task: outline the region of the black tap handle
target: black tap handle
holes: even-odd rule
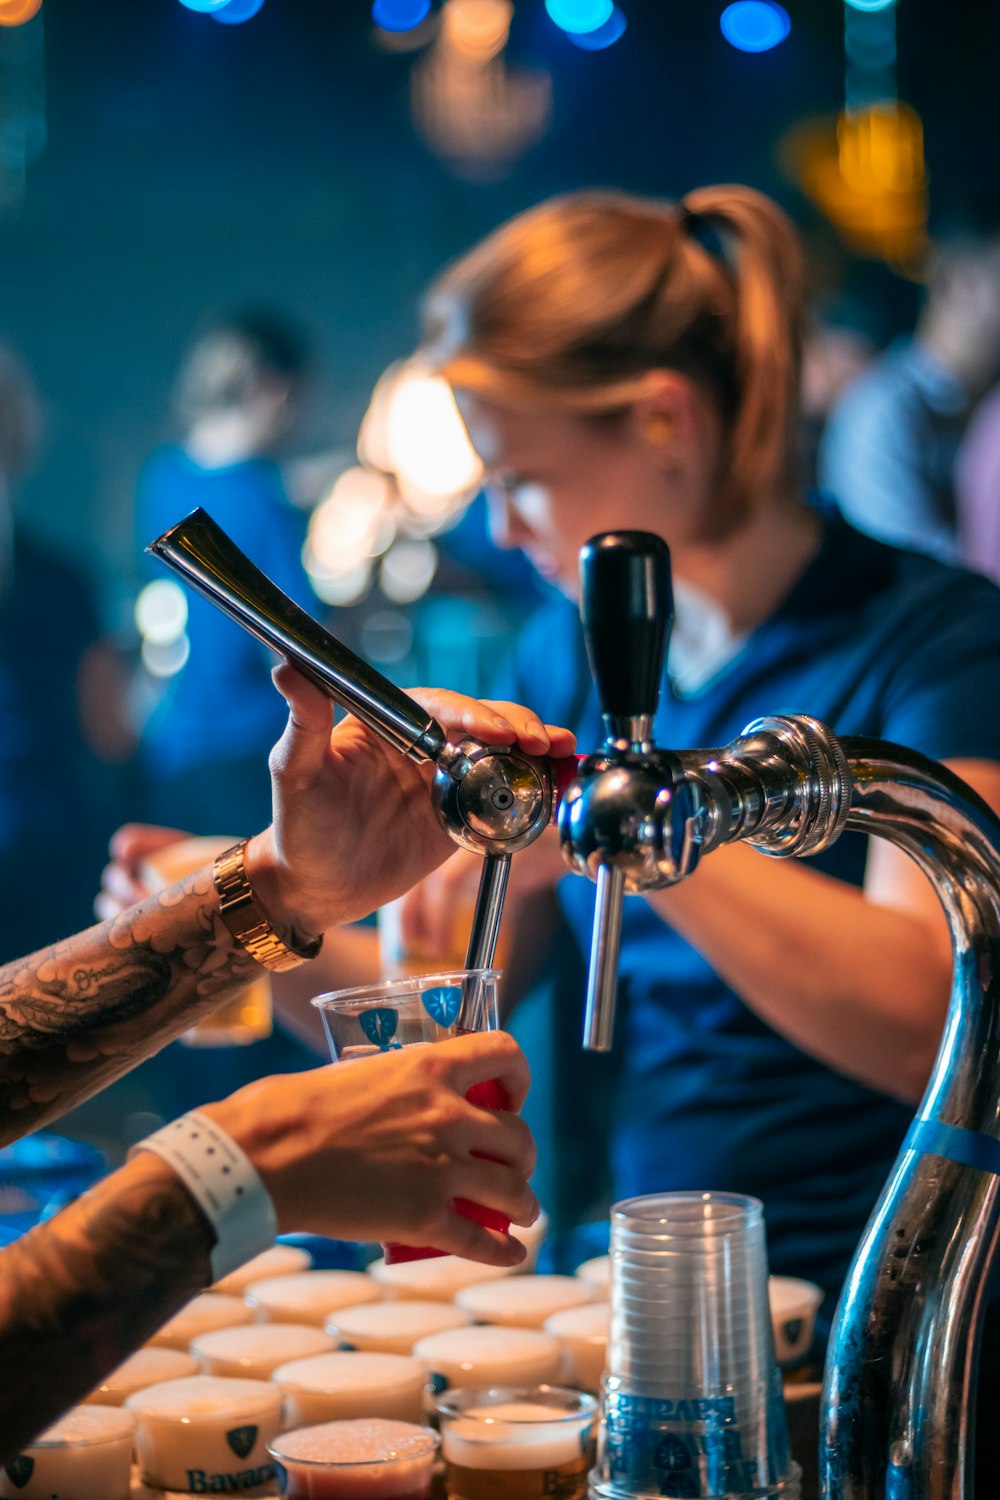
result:
[[[416,760],[437,760],[446,740],[439,723],[405,693],[329,633],[260,571],[201,507],[149,544],[146,550],[162,560],[203,595],[277,653],[284,656],[320,688],[396,748]]]
[[[580,607],[590,664],[609,734],[614,738],[648,738],[659,697],[664,655],[673,619],[673,605],[669,548],[658,535],[639,531],[601,533],[585,543],[580,552]],[[639,720],[648,721],[645,734],[632,733],[627,726]]]

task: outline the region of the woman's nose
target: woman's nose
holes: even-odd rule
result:
[[[512,504],[510,497],[501,485],[487,485],[486,489],[489,529],[491,538],[498,547],[509,549],[523,547],[534,535],[525,524],[516,506]]]

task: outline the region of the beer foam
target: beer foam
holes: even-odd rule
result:
[[[558,1337],[563,1336],[601,1341],[606,1341],[610,1325],[610,1304],[606,1302],[591,1302],[559,1310],[546,1319],[544,1330]]]
[[[428,1428],[389,1419],[367,1418],[331,1422],[301,1429],[284,1434],[276,1446],[280,1447],[282,1458],[313,1462],[322,1461],[348,1465],[376,1463],[396,1459],[417,1459],[432,1453],[436,1446],[435,1434]]]
[[[311,1270],[295,1274],[266,1278],[251,1283],[246,1290],[246,1301],[259,1320],[303,1323],[322,1327],[327,1317],[342,1307],[378,1300],[380,1293],[378,1285],[364,1273],[332,1270]]]
[[[35,1439],[30,1448],[71,1444],[109,1442],[131,1437],[135,1429],[135,1416],[116,1405],[86,1404],[72,1409]]]
[[[192,1338],[210,1330],[248,1323],[253,1320],[253,1313],[240,1298],[209,1292],[195,1297],[157,1331],[149,1341],[151,1347],[176,1349],[184,1352]]]
[[[136,1352],[109,1374],[85,1399],[87,1403],[121,1406],[127,1396],[150,1385],[195,1374],[199,1371],[197,1361],[187,1353],[172,1349],[147,1347]]]
[[[516,1268],[482,1264],[456,1256],[447,1255],[387,1265],[383,1259],[375,1261],[368,1269],[368,1274],[378,1283],[386,1297],[403,1300],[419,1299],[449,1301],[463,1288],[477,1283],[511,1276]]]
[[[327,1322],[327,1330],[340,1338],[342,1342],[364,1349],[409,1353],[419,1339],[444,1330],[466,1326],[471,1322],[469,1315],[451,1303],[417,1299],[371,1303],[337,1311]]]
[[[377,1392],[411,1387],[416,1380],[422,1388],[425,1379],[424,1368],[420,1361],[410,1356],[358,1351],[336,1351],[331,1353],[291,1361],[275,1369],[272,1379],[283,1386],[326,1391]]]
[[[460,1418],[442,1418],[442,1450],[446,1461],[463,1468],[512,1470],[525,1469],[551,1469],[580,1460],[586,1450],[594,1420],[594,1413],[570,1414],[540,1403],[512,1401],[469,1408]]]
[[[267,1381],[197,1375],[192,1377],[168,1381],[149,1387],[129,1397],[126,1406],[140,1415],[183,1422],[191,1418],[220,1416],[229,1419],[269,1413],[276,1408],[280,1409],[281,1395],[274,1385]]]
[[[213,1331],[192,1341],[191,1350],[202,1370],[207,1374],[267,1379],[276,1367],[289,1361],[330,1351],[335,1348],[335,1341],[330,1334],[311,1326],[294,1323],[254,1323],[250,1325]]]
[[[450,1385],[497,1384],[533,1384],[557,1379],[560,1360],[560,1348],[557,1340],[550,1335],[537,1330],[507,1327],[479,1326],[450,1330],[424,1338],[414,1346],[413,1354],[433,1372],[445,1378]]]
[[[611,1264],[610,1255],[602,1255],[583,1262],[576,1270],[576,1276],[601,1291],[605,1291],[610,1284]]]
[[[555,1275],[545,1276],[528,1275],[464,1288],[455,1297],[455,1304],[481,1322],[516,1327],[540,1328],[549,1316],[563,1309],[592,1301],[592,1289],[576,1277]]]
[[[312,1257],[306,1250],[290,1245],[276,1244],[251,1259],[216,1283],[212,1289],[216,1292],[242,1297],[252,1282],[272,1277],[300,1273],[312,1268]]]

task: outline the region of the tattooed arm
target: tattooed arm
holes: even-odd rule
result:
[[[204,1110],[247,1152],[271,1195],[280,1230],[301,1229],[357,1240],[400,1238],[501,1265],[515,1265],[524,1255],[518,1243],[457,1215],[452,1205],[457,1197],[474,1198],[522,1225],[532,1223],[538,1207],[527,1181],[536,1159],[529,1132],[517,1114],[528,1087],[528,1067],[512,1038],[501,1032],[464,1036],[427,1049],[406,1049],[339,1065],[259,1081]],[[11,1460],[31,1438],[82,1397],[209,1281],[214,1232],[169,1166],[157,1157],[143,1152],[71,1206],[0,1252],[0,1463]],[[493,1112],[470,1105],[464,1096],[474,1083],[499,1078],[513,1112]]]
[[[0,1145],[52,1120],[165,1045],[260,973],[223,925],[209,869],[100,925],[0,970]],[[354,719],[347,718],[333,732],[330,700],[286,665],[274,676],[290,707],[289,724],[271,759],[275,823],[247,846],[246,868],[256,893],[280,935],[310,935],[355,920],[402,893],[453,852],[454,845],[438,825],[427,790],[430,772],[389,749]],[[413,694],[449,731],[475,734],[502,743],[517,742],[530,753],[568,754],[574,741],[567,731],[543,727],[529,711],[506,703],[498,710],[459,695],[428,690]]]
[[[0,1253],[0,1367],[8,1372],[0,1391],[0,1462],[13,1460],[25,1444],[88,1392],[186,1302],[209,1284],[213,1230],[169,1166],[157,1157],[144,1152],[43,1226],[38,1226]]]
[[[258,965],[236,944],[222,921],[209,869],[104,923],[31,956],[0,968],[0,1144],[4,1144],[52,1120],[145,1059],[254,977]]]

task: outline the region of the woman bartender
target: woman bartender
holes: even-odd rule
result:
[[[803,267],[794,230],[772,201],[744,187],[712,187],[670,204],[613,193],[576,194],[545,203],[507,223],[445,272],[428,297],[425,351],[449,379],[487,472],[498,538],[525,549],[560,592],[525,632],[504,692],[573,727],[585,751],[603,740],[574,601],[579,545],[598,531],[635,528],[659,533],[671,546],[678,615],[654,735],[665,748],[722,746],[758,715],[807,711],[841,734],[884,737],[941,760],[1000,808],[1000,593],[986,580],[868,540],[802,494],[795,470],[803,301]],[[815,859],[766,863],[746,846],[728,846],[709,856],[686,884],[626,901],[621,948],[623,1066],[610,1146],[617,1196],[684,1188],[744,1191],[765,1200],[771,1270],[813,1278],[833,1297],[920,1096],[940,1037],[950,989],[950,948],[943,916],[927,881],[895,848],[850,834]],[[555,849],[538,844],[514,862],[512,898],[537,915],[543,888],[553,892],[584,953],[589,945],[595,887],[566,874]],[[457,856],[410,899],[409,934],[431,952],[462,868]]]

